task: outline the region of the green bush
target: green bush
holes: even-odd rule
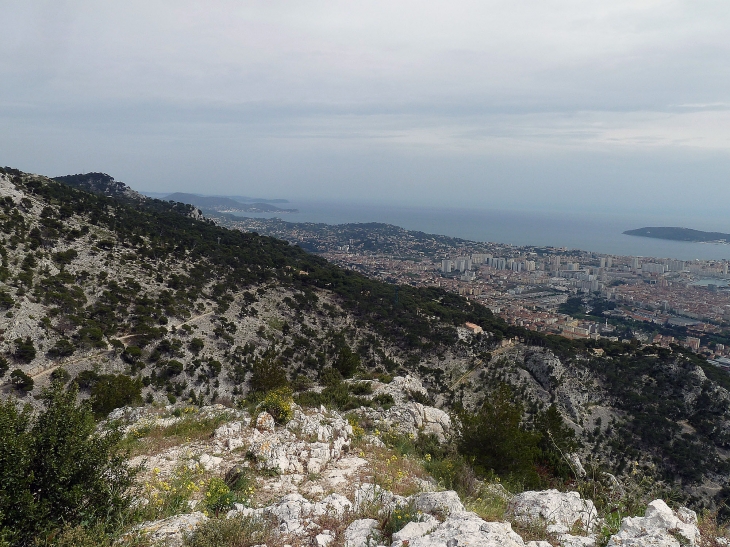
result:
[[[66,526],[92,527],[98,524],[108,529],[119,524],[119,520],[131,501],[129,490],[135,473],[126,464],[126,454],[120,450],[121,430],[110,430],[101,435],[96,432],[93,416],[87,404],[77,404],[77,390],[56,384],[42,393],[43,409],[34,419],[29,408],[19,409],[12,401],[0,402],[0,517],[0,538],[4,532],[11,545],[30,545],[35,538],[43,545],[44,538],[54,536],[54,531]]]
[[[15,369],[10,375],[10,381],[18,390],[22,391],[27,392],[32,390],[34,386],[34,382],[33,378],[19,369]]]
[[[69,340],[65,338],[60,338],[55,344],[48,352],[49,356],[54,357],[65,357],[69,356],[73,354],[76,348],[73,343]]]
[[[136,346],[132,345],[125,348],[121,355],[122,359],[126,362],[132,364],[137,362],[141,359],[142,355],[142,350]]]
[[[0,379],[3,378],[6,373],[9,369],[9,364],[8,360],[4,357],[0,355]]]
[[[462,412],[459,418],[462,426],[458,442],[459,451],[471,459],[476,469],[482,473],[494,472],[500,475],[517,477],[530,487],[540,483],[534,464],[539,455],[539,435],[526,429],[523,424],[523,409],[515,399],[510,388],[503,384],[490,395],[482,407],[477,413]]]
[[[293,401],[292,398],[292,393],[290,389],[286,387],[282,387],[271,391],[266,394],[263,400],[258,406],[258,410],[268,412],[278,424],[285,424],[291,420],[293,414],[291,406]]]
[[[341,349],[333,365],[333,367],[341,373],[344,378],[351,378],[359,368],[361,363],[359,355],[353,353],[349,346],[343,346]]]
[[[205,507],[217,517],[218,517],[222,511],[226,511],[232,508],[235,498],[235,494],[230,489],[223,479],[214,476],[209,482],[205,495]]]
[[[66,384],[72,378],[68,371],[61,367],[54,369],[51,373],[50,377],[53,382],[59,382],[62,384]]]
[[[101,375],[92,387],[90,400],[93,411],[96,416],[100,418],[107,416],[113,410],[125,406],[142,403],[141,393],[142,385],[140,379],[133,379],[128,376],[120,374],[121,375]]]
[[[15,358],[24,363],[30,363],[36,358],[36,349],[30,337],[26,337],[25,341],[20,338],[15,339],[15,350],[14,354]]]
[[[279,388],[288,386],[288,380],[285,369],[282,363],[270,356],[266,356],[253,362],[252,375],[249,382],[252,391],[256,393],[266,393]]]

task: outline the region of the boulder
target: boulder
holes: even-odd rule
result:
[[[544,491],[528,491],[515,495],[510,504],[510,511],[516,520],[525,523],[541,520],[549,524],[563,527],[562,531],[567,531],[577,524],[589,532],[595,528],[598,523],[598,516],[594,504],[589,500],[583,500],[578,492],[571,492],[563,493],[553,489]]]
[[[648,506],[644,517],[627,517],[623,519],[619,532],[611,537],[607,547],[678,547],[682,545],[696,546],[700,541],[700,534],[697,524],[697,517],[695,512],[685,508],[680,508],[677,512],[671,510],[663,500],[654,500]]]
[[[351,523],[344,532],[345,543],[345,547],[375,547],[379,542],[381,535],[378,529],[378,522],[373,519],[359,519]]]
[[[409,547],[444,547],[450,545],[456,546],[503,547],[525,547],[525,543],[520,536],[513,531],[509,523],[486,522],[473,513],[469,512],[453,513],[443,522],[436,527],[432,532],[419,538],[409,540]]]
[[[255,426],[259,431],[264,432],[273,432],[275,429],[275,421],[273,417],[267,412],[261,412],[257,417]]]
[[[439,521],[430,515],[424,515],[423,520],[416,522],[410,522],[404,526],[401,530],[393,534],[392,547],[403,547],[404,545],[409,545],[412,540],[423,537],[435,529],[439,525]]]
[[[378,513],[389,512],[397,507],[401,507],[406,505],[409,500],[384,489],[379,486],[370,484],[364,484],[354,492],[354,509],[357,511],[362,511],[367,509],[371,506],[377,509]]]
[[[448,515],[452,513],[464,512],[465,509],[458,495],[455,491],[444,491],[440,492],[424,492],[413,495],[409,499],[415,509],[424,513],[435,513],[444,515]]]

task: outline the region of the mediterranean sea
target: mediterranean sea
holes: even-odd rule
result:
[[[728,224],[717,220],[665,217],[646,215],[594,215],[583,213],[566,213],[398,206],[353,204],[345,202],[303,201],[290,201],[285,207],[298,209],[299,213],[281,214],[260,214],[242,213],[238,216],[261,218],[277,217],[288,222],[308,222],[332,224],[377,222],[393,224],[407,229],[477,241],[525,245],[563,247],[613,255],[670,258],[684,260],[730,259],[730,245],[681,242],[625,235],[622,231],[647,226],[679,226],[704,230],[730,232]]]

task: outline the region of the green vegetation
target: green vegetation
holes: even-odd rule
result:
[[[0,538],[3,534],[12,545],[30,545],[35,538],[43,538],[66,526],[84,525],[87,529],[99,525],[108,530],[120,524],[119,520],[131,501],[128,489],[131,485],[134,473],[126,464],[125,455],[119,448],[121,432],[109,429],[103,436],[96,433],[92,412],[86,404],[78,404],[76,389],[66,389],[59,383],[43,393],[44,410],[34,418],[28,408],[21,409],[12,401],[0,402],[0,528]]]

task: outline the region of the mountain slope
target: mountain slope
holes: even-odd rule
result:
[[[353,409],[364,399],[342,387],[325,388],[332,372],[384,378],[395,373],[418,375],[443,408],[479,409],[505,382],[513,387],[514,400],[526,409],[525,424],[553,404],[577,432],[584,453],[612,471],[630,472],[633,461],[701,499],[720,493],[727,480],[727,451],[730,447],[729,377],[676,346],[670,350],[604,341],[572,341],[507,325],[484,307],[442,290],[391,286],[339,268],[288,243],[269,237],[222,228],[195,216],[195,208],[180,203],[135,197],[113,180],[117,192],[107,196],[111,177],[93,185],[94,194],[55,180],[6,168],[0,174],[0,354],[4,396],[35,394],[53,378],[75,377],[100,414],[143,398],[149,402],[240,400],[251,391],[289,382],[303,402]],[[467,321],[482,325],[486,335],[474,337],[459,327]],[[604,358],[592,355],[597,346],[605,351]]]

